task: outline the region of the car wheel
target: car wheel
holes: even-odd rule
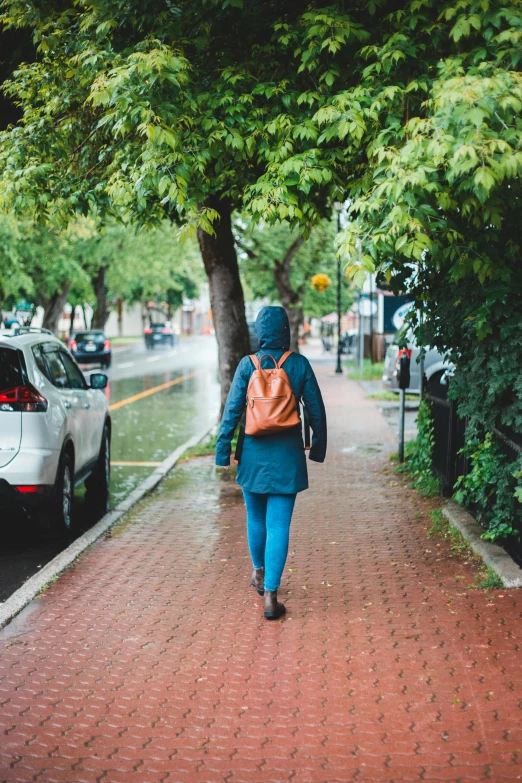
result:
[[[110,357],[106,360],[105,364],[105,368],[108,369],[110,368],[111,364],[111,357]]]
[[[95,509],[97,514],[103,515],[109,511],[110,507],[110,495],[109,491],[110,481],[110,434],[108,425],[105,425],[103,433],[101,446],[95,469],[92,474],[86,482],[86,486],[89,502]]]
[[[73,458],[65,452],[60,459],[52,504],[47,508],[39,510],[35,515],[36,524],[45,538],[61,538],[70,534],[73,528],[73,523],[74,471]]]

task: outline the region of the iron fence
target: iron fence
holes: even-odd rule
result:
[[[457,413],[457,407],[453,400],[449,400],[444,393],[435,393],[425,390],[424,396],[430,404],[434,427],[434,445],[432,459],[432,468],[435,474],[441,479],[442,491],[444,495],[451,495],[458,477],[467,475],[469,471],[468,461],[462,452],[464,448],[466,439],[467,418],[460,418]],[[510,462],[514,462],[522,451],[522,435],[506,428],[493,428],[492,433]]]

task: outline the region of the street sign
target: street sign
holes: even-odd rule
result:
[[[413,302],[407,302],[402,305],[397,309],[393,315],[392,320],[394,327],[398,330],[403,326],[406,316],[410,310],[414,307],[415,303]]]
[[[33,305],[23,298],[15,307],[16,312],[17,311],[24,312],[28,312],[32,311],[33,307]]]

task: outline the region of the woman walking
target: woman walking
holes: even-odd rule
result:
[[[245,356],[238,365],[228,396],[217,440],[216,465],[227,468],[230,464],[231,441],[248,403],[245,435],[238,464],[237,481],[242,488],[247,512],[247,537],[254,570],[250,584],[264,597],[264,617],[271,620],[280,618],[287,610],[276,598],[288,552],[290,524],[297,493],[309,487],[298,402],[304,402],[313,434],[309,458],[318,462],[324,462],[327,439],[326,415],[320,389],[308,360],[301,355],[289,352],[290,332],[288,317],[283,307],[269,306],[261,310],[255,323],[260,349],[253,357]]]

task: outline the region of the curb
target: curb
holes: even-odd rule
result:
[[[46,584],[56,577],[90,546],[101,537],[116,523],[137,503],[157,486],[174,466],[188,449],[202,441],[214,428],[214,424],[191,438],[176,449],[137,487],[112,510],[103,517],[89,530],[79,537],[49,562],[37,573],[32,576],[0,606],[0,630],[8,623],[38,595]]]
[[[457,528],[474,552],[481,556],[483,560],[500,578],[505,588],[517,588],[522,587],[522,569],[503,548],[496,544],[482,539],[481,536],[485,530],[476,519],[455,502],[452,501],[441,511],[450,524]]]

